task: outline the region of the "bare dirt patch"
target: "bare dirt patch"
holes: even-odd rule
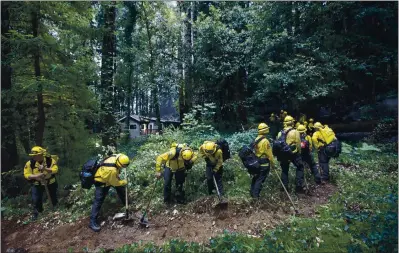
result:
[[[131,222],[115,221],[110,217],[105,220],[100,220],[103,229],[98,233],[92,232],[88,227],[88,217],[70,224],[58,225],[51,225],[44,223],[33,223],[26,225],[21,225],[15,221],[2,221],[2,252],[66,252],[70,250],[81,252],[85,247],[90,251],[97,251],[102,248],[107,249],[119,248],[123,245],[141,241],[146,242],[152,242],[159,245],[171,239],[179,239],[194,242],[208,243],[209,238],[222,233],[226,230],[248,234],[255,236],[261,236],[263,230],[273,228],[284,222],[293,213],[288,200],[284,193],[280,193],[281,202],[278,206],[269,203],[252,201],[249,205],[230,203],[227,210],[220,210],[213,208],[215,198],[203,198],[184,206],[176,206],[165,209],[162,213],[150,217],[150,228],[139,228],[138,222],[141,212],[135,213]],[[335,185],[328,184],[311,190],[311,195],[301,195],[295,198],[301,216],[310,217],[315,216],[315,208],[319,205],[327,203],[328,199],[337,189]]]

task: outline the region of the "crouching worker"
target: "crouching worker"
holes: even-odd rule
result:
[[[57,192],[58,184],[55,176],[58,172],[58,167],[55,160],[50,156],[46,156],[46,150],[39,146],[35,146],[31,149],[31,153],[29,155],[31,158],[26,164],[24,168],[24,177],[32,183],[32,193],[33,209],[32,220],[37,220],[38,214],[43,211],[43,195],[47,187],[49,194],[50,200],[53,206],[56,206],[58,202],[57,196]]]
[[[176,185],[176,199],[179,204],[185,204],[185,193],[183,187],[185,180],[187,170],[191,169],[194,163],[197,159],[197,157],[191,148],[184,144],[174,144],[169,151],[158,156],[156,162],[156,177],[159,178],[161,177],[161,171],[164,166],[164,202],[169,205],[172,201],[171,194],[171,187],[173,176],[175,177]]]
[[[258,157],[260,166],[259,174],[254,174],[252,178],[250,193],[251,197],[255,198],[259,198],[261,189],[262,189],[262,185],[268,175],[270,170],[270,166],[274,168],[274,163],[272,151],[271,146],[266,136],[269,132],[269,128],[267,124],[261,122],[258,127],[258,135],[255,140],[254,145],[255,143],[254,147],[255,155]]]
[[[122,168],[126,168],[130,162],[128,156],[121,154],[118,154],[110,156],[103,161],[95,174],[94,178],[95,192],[95,196],[91,212],[89,228],[98,233],[101,229],[97,222],[99,212],[104,201],[109,191],[111,186],[114,187],[122,203],[125,205],[125,185],[127,184],[127,180],[120,180],[119,176]]]
[[[210,141],[206,141],[199,147],[199,152],[200,156],[204,158],[206,162],[206,174],[208,190],[208,194],[211,195],[213,190],[215,187],[213,177],[215,178],[218,189],[221,196],[225,195],[222,182],[223,166],[223,151],[219,148],[215,142]]]
[[[301,153],[302,161],[307,163],[308,164],[312,174],[313,174],[314,178],[316,184],[321,184],[321,179],[319,171],[313,157],[312,152],[313,147],[312,142],[312,140],[310,136],[306,134],[306,127],[303,125],[299,125],[297,129],[297,130],[300,134],[301,142]]]

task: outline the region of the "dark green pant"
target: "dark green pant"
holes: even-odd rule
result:
[[[328,157],[325,153],[324,147],[321,147],[318,152],[319,165],[320,165],[322,172],[321,179],[324,180],[328,181],[329,179],[329,163],[330,157]]]
[[[321,179],[319,171],[315,162],[314,163],[313,155],[308,151],[302,151],[301,155],[303,162],[307,163],[308,164],[312,174],[313,174],[315,182],[318,183],[322,182],[321,181]]]
[[[165,166],[164,175],[164,202],[167,203],[171,201],[171,187],[173,176],[174,175],[175,176],[176,184],[176,197],[178,202],[184,202],[185,198],[185,193],[183,189],[183,187],[185,180],[185,170],[179,170],[175,172],[172,172],[170,168],[166,167]]]
[[[253,175],[251,184],[250,193],[251,197],[255,198],[259,198],[260,196],[260,192],[262,188],[262,186],[270,171],[270,164],[268,159],[263,158],[259,161],[261,165],[259,174],[255,174]]]

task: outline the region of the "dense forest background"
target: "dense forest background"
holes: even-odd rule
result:
[[[21,168],[28,158],[27,154],[33,145],[43,145],[52,153],[60,155],[60,164],[68,168],[76,168],[94,152],[96,137],[100,136],[103,146],[114,143],[121,134],[115,120],[130,114],[156,117],[159,122],[162,117],[179,118],[186,125],[209,107],[215,111],[211,116],[212,125],[219,131],[237,131],[268,119],[270,113],[283,109],[296,116],[301,112],[329,123],[371,120],[379,122],[387,118],[397,123],[397,113],[391,115],[385,107],[377,107],[391,98],[397,99],[398,41],[397,2],[153,2],[11,2],[1,1],[1,72],[1,104],[2,108],[1,123],[1,167],[3,172]]]

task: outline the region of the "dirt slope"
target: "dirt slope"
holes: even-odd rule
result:
[[[188,241],[207,243],[210,237],[220,234],[225,230],[240,232],[260,237],[262,229],[271,229],[282,223],[293,213],[290,209],[290,205],[285,194],[281,194],[282,203],[279,207],[264,203],[254,203],[247,205],[229,203],[228,210],[219,210],[212,208],[214,198],[203,198],[184,207],[177,206],[166,209],[163,213],[150,217],[150,228],[139,228],[137,218],[130,222],[112,221],[111,216],[106,220],[102,220],[102,231],[98,233],[92,232],[88,227],[88,217],[74,223],[63,225],[52,225],[44,223],[33,223],[26,225],[17,224],[17,221],[2,221],[2,252],[66,252],[70,249],[80,252],[85,247],[90,251],[97,251],[101,248],[112,249],[141,240],[145,242],[151,241],[159,245],[173,238],[177,238]],[[298,208],[301,216],[312,217],[315,213],[315,206],[326,203],[328,199],[336,190],[335,185],[327,184],[312,191],[312,196],[299,195]],[[139,217],[141,213],[135,213],[135,217]]]

